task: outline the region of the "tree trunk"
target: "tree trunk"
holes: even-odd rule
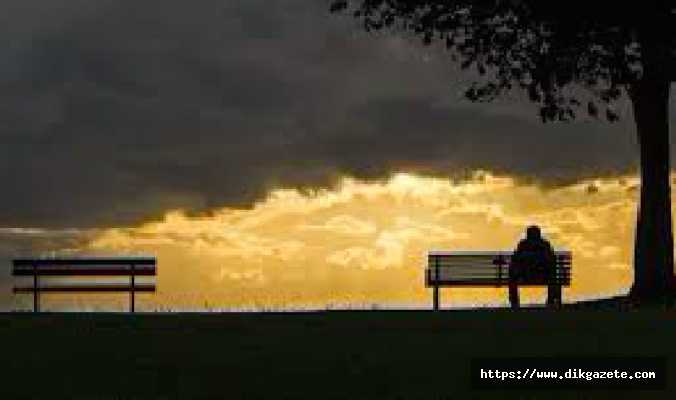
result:
[[[669,80],[644,74],[643,78],[633,85],[629,91],[632,103],[640,152],[640,196],[635,236],[634,259],[634,282],[630,292],[630,298],[640,304],[671,301],[675,289],[672,222],[670,192],[669,131],[668,108],[670,85]]]

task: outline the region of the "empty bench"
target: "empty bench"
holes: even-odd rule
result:
[[[439,287],[504,287],[509,286],[509,270],[511,266],[511,258],[513,251],[509,250],[433,250],[428,252],[425,279],[426,287],[433,287],[433,310],[439,310]],[[571,281],[571,273],[572,253],[568,250],[555,250],[556,260],[556,270],[552,278],[554,283],[563,286],[569,286]],[[533,275],[518,280],[518,286],[548,286],[549,282],[541,276]]]
[[[156,277],[156,259],[152,257],[98,257],[50,258],[41,258],[13,259],[13,265],[12,276],[19,278],[30,278],[29,284],[17,285],[13,286],[13,293],[33,293],[34,312],[39,312],[39,294],[44,293],[57,293],[94,292],[98,293],[125,292],[130,293],[130,311],[135,312],[135,293],[140,292],[155,292],[156,288],[155,281],[150,282],[136,283],[136,277]],[[96,277],[104,283],[78,282],[82,279],[71,279],[72,282],[60,282],[54,283],[52,277],[69,278]],[[111,278],[128,277],[130,282],[111,282]],[[44,278],[49,278],[46,283]]]

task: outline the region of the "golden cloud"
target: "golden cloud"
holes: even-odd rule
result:
[[[188,216],[180,210],[168,211],[163,219],[138,226],[106,230],[95,236],[84,250],[135,251],[158,254],[158,285],[161,290],[151,302],[169,305],[182,302],[208,303],[225,307],[246,304],[264,304],[278,307],[341,302],[426,304],[431,294],[423,285],[424,254],[431,249],[512,249],[521,237],[526,225],[537,223],[554,246],[573,250],[573,285],[563,293],[568,300],[621,291],[631,283],[631,261],[635,216],[637,179],[630,177],[596,179],[558,188],[546,188],[480,170],[469,180],[461,182],[409,173],[398,173],[383,181],[367,182],[345,177],[330,188],[312,190],[276,189],[250,209],[221,208],[200,216]],[[442,298],[449,303],[506,301],[506,290],[455,289],[443,291]],[[526,293],[526,301],[541,298],[543,291],[531,290]]]

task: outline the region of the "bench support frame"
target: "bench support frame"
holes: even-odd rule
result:
[[[135,276],[156,276],[156,258],[145,257],[139,258],[110,258],[75,258],[71,259],[61,258],[48,259],[44,258],[14,260],[13,276],[32,277],[32,286],[14,287],[14,293],[33,293],[33,312],[40,313],[40,292],[72,293],[93,292],[97,293],[108,292],[120,292],[129,293],[129,309],[131,313],[135,313],[135,302],[136,292],[155,292],[155,283],[137,285]],[[110,277],[129,277],[129,284],[101,285],[92,284],[88,285],[40,285],[40,276],[57,276],[68,277],[87,276]],[[102,268],[91,267],[100,264]]]
[[[440,311],[440,287],[464,286],[467,287],[471,286],[482,287],[488,286],[499,287],[510,287],[509,278],[509,270],[510,264],[509,259],[511,252],[502,250],[500,251],[458,251],[456,255],[453,251],[441,251],[441,256],[445,258],[451,256],[457,255],[466,257],[468,256],[489,257],[496,272],[494,281],[489,284],[467,284],[467,282],[458,282],[461,284],[445,283],[440,280],[440,270],[442,267],[440,260],[439,252],[433,251],[428,254],[428,267],[426,273],[427,286],[432,288],[432,307],[433,311]],[[569,251],[556,251],[557,272],[561,268],[570,268],[572,255]],[[563,275],[562,281],[559,281],[559,293],[561,293],[562,287],[570,285],[570,270]],[[517,284],[517,291],[519,286],[540,286],[549,287],[549,284]]]

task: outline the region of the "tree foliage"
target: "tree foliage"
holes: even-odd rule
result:
[[[349,13],[360,20],[366,30],[397,28],[413,32],[426,44],[442,41],[463,69],[474,69],[484,78],[472,84],[465,94],[471,101],[490,101],[512,90],[523,91],[532,102],[538,104],[542,121],[572,121],[581,110],[592,117],[616,121],[619,117],[613,110],[613,104],[625,90],[630,94],[633,84],[649,75],[653,78],[673,81],[675,77],[675,34],[676,26],[675,1],[665,0],[642,1],[578,0],[561,1],[519,0],[333,0],[330,11]]]

